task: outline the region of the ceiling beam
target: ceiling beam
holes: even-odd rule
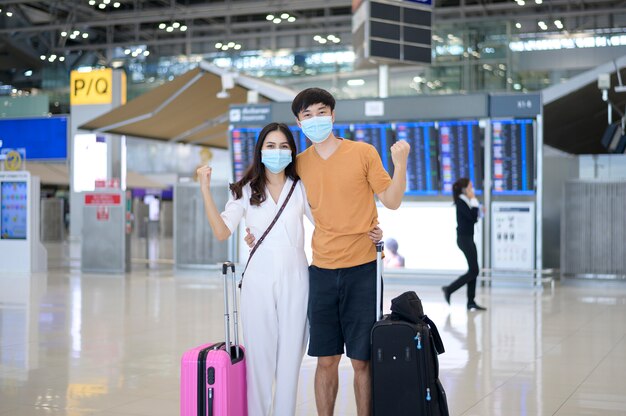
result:
[[[188,6],[171,11],[161,8],[144,9],[139,12],[110,12],[107,17],[95,20],[76,21],[76,25],[88,27],[104,27],[112,25],[132,25],[144,23],[156,23],[171,19],[183,20],[188,19],[209,18],[235,16],[245,16],[263,14],[263,10],[274,11],[283,9],[276,6],[274,1],[269,0],[257,1],[238,2],[234,8],[230,3],[208,6]],[[290,0],[289,5],[284,7],[292,11],[322,9],[328,7],[349,7],[351,2],[344,0]],[[0,29],[0,33],[9,33],[16,30],[29,32],[48,31],[63,29],[63,24],[56,23],[44,25],[38,25],[30,27],[6,29]]]
[[[224,42],[224,35],[219,35],[188,37],[184,37],[168,39],[142,39],[138,41],[131,39],[124,41],[119,41],[111,43],[92,44],[83,45],[69,46],[54,49],[53,52],[75,51],[100,50],[117,47],[126,47],[137,44],[152,46],[162,46],[181,45],[189,42],[193,44],[200,43],[207,43]],[[280,36],[292,37],[298,35],[313,35],[321,33],[319,28],[311,28],[307,29],[302,29],[285,31],[281,32]],[[262,33],[255,32],[247,34],[233,34],[226,40],[231,41],[256,41]],[[338,31],[332,32],[339,35],[351,35],[349,28],[346,32]]]

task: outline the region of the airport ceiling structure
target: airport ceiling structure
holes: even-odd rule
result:
[[[37,86],[37,70],[45,67],[66,72],[80,65],[100,64],[109,65],[117,48],[150,60],[162,57],[220,52],[225,54],[256,50],[298,49],[321,50],[331,47],[349,47],[351,42],[352,0],[346,0],[112,0],[50,0],[46,1],[0,0],[0,83],[18,85],[19,89]],[[626,17],[626,1],[619,0],[435,0],[434,25],[467,26],[498,22],[509,23],[512,31],[532,33],[570,31],[619,27]],[[323,45],[313,38],[318,34],[334,36],[338,39]],[[537,25],[545,22],[547,29]]]
[[[159,69],[159,61],[169,65],[173,57],[191,57],[199,62],[208,57],[234,57],[249,53],[303,53],[352,50],[352,0],[50,0],[46,1],[0,0],[0,96],[33,89],[56,90],[69,87],[68,73],[75,68],[93,66],[130,67],[135,63]],[[472,35],[488,33],[497,37],[514,37],[518,40],[575,36],[582,33],[623,34],[626,27],[626,0],[432,0],[434,4],[433,46],[459,40],[468,49],[476,39],[468,40]],[[593,120],[589,120],[588,140],[572,144],[568,132],[561,127],[565,121],[548,115],[567,112],[568,102],[563,98],[546,106],[546,128],[552,132],[546,142],[558,148],[575,153],[604,151],[596,143],[606,124],[603,120],[605,110],[592,81],[577,96],[582,103],[593,99],[596,106]],[[621,96],[615,98],[618,105],[624,105]],[[382,0],[389,2],[414,0]],[[454,36],[469,36],[461,40]]]

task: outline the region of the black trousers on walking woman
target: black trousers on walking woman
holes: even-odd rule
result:
[[[469,267],[468,272],[458,278],[448,286],[448,292],[451,294],[462,287],[463,285],[467,284],[467,290],[468,304],[474,302],[476,287],[476,280],[479,273],[479,268],[477,256],[477,250],[473,240],[473,236],[467,235],[457,235],[457,244],[465,256]]]

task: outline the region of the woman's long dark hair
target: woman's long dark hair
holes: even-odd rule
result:
[[[468,187],[470,182],[470,179],[466,178],[460,178],[452,185],[454,203],[457,204],[464,189]]]
[[[230,185],[230,190],[234,198],[238,199],[242,198],[243,193],[242,188],[249,183],[252,191],[250,201],[251,205],[260,206],[266,199],[266,180],[265,167],[262,162],[262,148],[266,138],[269,133],[275,131],[280,131],[286,136],[292,155],[292,162],[285,168],[285,176],[295,181],[298,177],[296,167],[296,162],[297,148],[292,134],[288,126],[282,123],[270,123],[261,130],[254,151],[254,159],[252,163],[246,170],[241,180]]]

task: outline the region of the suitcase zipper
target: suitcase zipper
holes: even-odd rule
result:
[[[213,388],[209,388],[208,391],[208,416],[213,416],[213,410],[214,394],[214,390]]]
[[[421,333],[419,329],[417,329],[417,333],[415,338],[416,342],[416,348],[426,375],[426,380],[423,380],[420,376],[420,380],[422,385],[420,396],[425,393],[424,399],[419,401],[424,404],[424,414],[429,416],[429,403],[431,399],[430,390],[428,387],[428,382],[429,372],[428,365],[425,354],[426,350],[421,343],[422,337]]]

